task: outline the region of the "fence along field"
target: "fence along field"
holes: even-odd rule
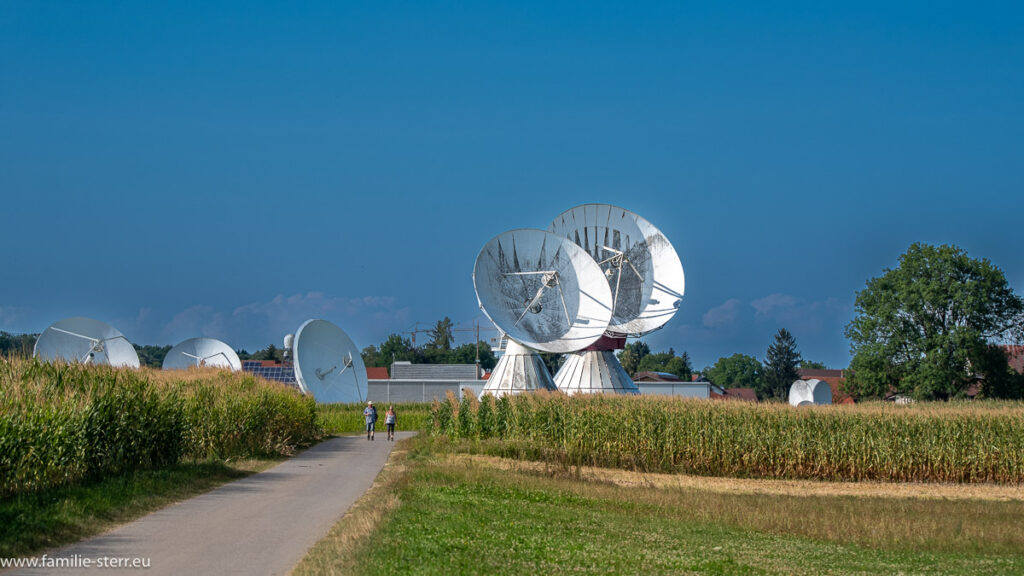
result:
[[[168,466],[182,460],[226,459],[239,457],[285,455],[320,438],[323,433],[317,418],[315,402],[293,390],[246,375],[213,370],[163,372],[152,370],[122,370],[106,367],[12,359],[0,359],[0,496],[35,491],[125,473],[136,469]]]
[[[705,401],[643,396],[574,396],[542,393],[510,397],[458,400],[452,396],[432,407],[431,433],[453,439],[455,449],[478,450],[495,455],[654,472],[686,473],[721,476],[843,480],[903,481],[1014,484],[1024,481],[1024,404],[1012,402],[930,404],[917,406],[871,405],[794,408],[787,405]]]

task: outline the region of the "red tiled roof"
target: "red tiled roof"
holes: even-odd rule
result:
[[[844,378],[844,370],[822,369],[809,369],[799,368],[798,373],[800,378],[805,380],[810,379],[817,379],[824,380],[827,378]]]
[[[371,380],[385,380],[389,379],[388,369],[385,367],[366,367],[367,378]]]
[[[755,390],[751,388],[730,388],[725,390],[727,396],[732,396],[738,399],[753,402],[758,402],[758,399]]]

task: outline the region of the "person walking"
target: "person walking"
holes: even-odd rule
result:
[[[366,409],[364,411],[367,435],[367,440],[374,440],[375,424],[378,418],[378,414],[376,409],[373,405],[372,401],[368,401]]]
[[[397,417],[393,407],[393,405],[389,405],[387,412],[386,411],[385,423],[387,427],[388,441],[394,441],[394,435]]]

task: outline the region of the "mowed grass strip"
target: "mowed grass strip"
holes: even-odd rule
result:
[[[696,489],[632,488],[490,467],[479,462],[459,461],[438,456],[409,467],[406,480],[394,483],[394,493],[400,503],[345,563],[361,574],[502,574],[506,573],[663,574],[871,574],[892,573],[996,574],[1024,573],[1024,541],[1017,526],[1024,508],[1019,501],[956,501],[820,496],[811,497],[720,494]]]
[[[270,459],[248,459],[231,462],[201,462],[181,463],[157,470],[140,470],[90,483],[10,496],[0,500],[0,557],[22,557],[49,548],[71,543],[103,532],[119,524],[133,520],[169,504],[207,491],[220,485],[266,469],[280,462],[280,458]]]

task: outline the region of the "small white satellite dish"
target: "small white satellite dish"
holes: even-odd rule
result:
[[[561,353],[584,349],[603,335],[611,318],[611,293],[601,268],[585,251],[571,242],[542,230],[530,229],[517,229],[500,234],[486,243],[477,257],[473,275],[474,285],[481,309],[499,329],[512,339],[529,348],[546,352]]]
[[[685,287],[685,277],[681,262],[673,246],[661,232],[647,220],[628,210],[607,204],[584,204],[571,209],[557,216],[548,230],[570,240],[585,250],[601,267],[612,292],[614,313],[608,330],[609,334],[639,336],[660,328],[673,317],[679,308]]]
[[[367,395],[367,374],[359,350],[343,330],[329,321],[312,318],[301,325],[294,336],[293,345],[294,369],[296,381],[304,392],[310,394],[320,403],[342,403],[363,402]]]
[[[286,334],[283,339],[284,349],[290,351],[293,347],[295,335],[293,334]]]
[[[808,380],[796,380],[791,386],[788,398],[789,404],[793,406],[827,405],[832,403],[832,390],[828,383],[817,379],[810,379]]]
[[[162,366],[163,370],[187,369],[193,367],[209,367],[224,368],[234,371],[241,371],[241,362],[236,352],[227,344],[219,340],[211,338],[192,338],[179,343],[171,349],[165,357]]]
[[[36,341],[33,355],[45,361],[61,360],[70,362],[138,368],[140,364],[138,356],[133,346],[121,332],[106,323],[89,318],[75,317],[58,321],[47,328]]]

